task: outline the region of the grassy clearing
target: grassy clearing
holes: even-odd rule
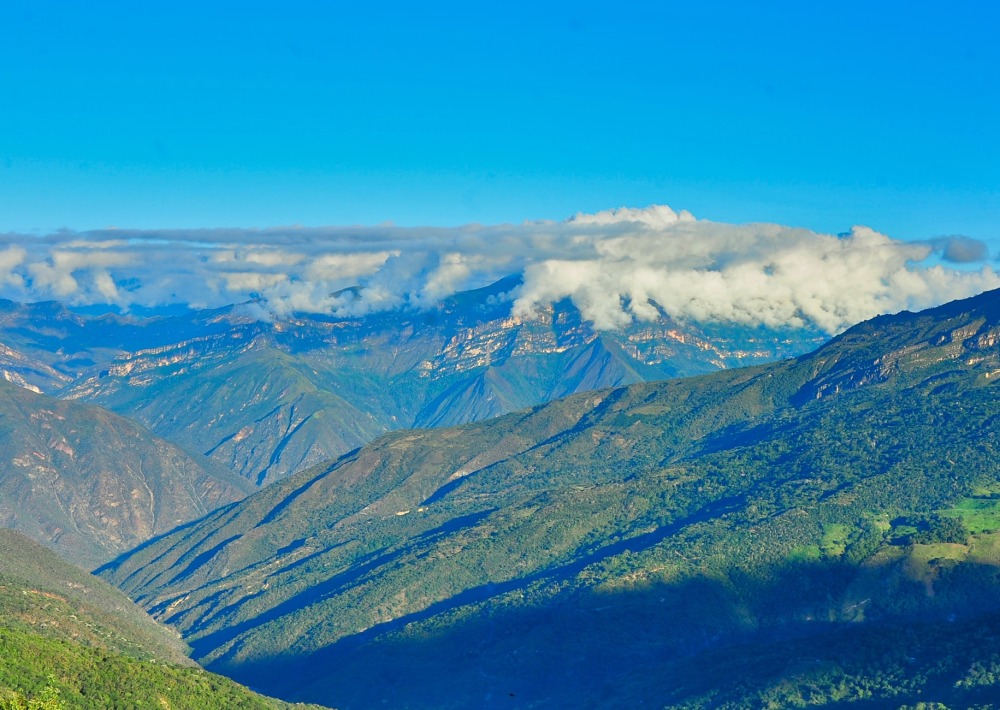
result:
[[[848,525],[834,523],[823,526],[823,532],[819,547],[825,557],[838,557],[844,554],[849,540],[851,529]]]
[[[939,511],[942,516],[960,519],[969,532],[975,535],[994,532],[1000,530],[1000,498],[976,496],[962,499],[952,508]]]

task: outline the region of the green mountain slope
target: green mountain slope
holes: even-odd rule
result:
[[[868,698],[874,707],[927,699],[924,689],[969,701],[995,690],[992,650],[964,642],[951,629],[977,629],[978,639],[992,638],[1000,605],[1000,448],[996,381],[1000,373],[1000,291],[925,312],[874,319],[797,360],[686,379],[588,393],[471,426],[394,433],[337,461],[290,478],[109,564],[101,572],[160,619],[180,630],[207,666],[280,695],[357,708],[384,702],[396,707],[536,706],[600,707],[635,700],[680,706],[794,704],[784,684],[801,662],[816,703]],[[864,648],[883,635],[891,641],[867,667],[844,649]],[[920,653],[908,661],[908,628]],[[950,650],[936,660],[930,655],[941,642]],[[753,664],[759,649],[768,665]]]
[[[12,530],[0,528],[0,578],[2,585],[0,616],[5,627],[133,656],[140,659],[195,666],[188,656],[188,649],[175,632],[157,623],[119,591],[102,580],[75,567],[39,544]]]
[[[155,622],[118,591],[98,578],[80,571],[40,545],[11,530],[0,529],[0,708],[80,709],[180,708],[286,708],[287,704],[257,695],[231,681],[202,671],[185,655],[186,649],[175,634]]]
[[[209,470],[175,446],[154,436],[133,422],[95,406],[43,396],[0,380],[0,460],[7,463],[0,471],[0,526],[14,528],[58,551],[63,556],[88,570],[153,537],[200,516],[217,507],[243,498],[250,488],[244,480],[223,471]]]

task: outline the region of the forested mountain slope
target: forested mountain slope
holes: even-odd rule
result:
[[[970,704],[994,692],[1000,662],[988,642],[1000,633],[1000,450],[996,380],[1000,377],[1000,291],[926,311],[875,318],[797,360],[679,380],[587,393],[471,426],[393,433],[341,459],[294,476],[114,561],[100,572],[160,619],[181,631],[207,667],[257,683],[271,693],[349,707],[437,707],[562,705],[580,707],[637,702],[696,707],[842,702],[866,698],[870,708],[926,700]]]
[[[127,598],[122,592],[96,577],[68,563],[55,553],[13,530],[0,527],[0,577],[3,594],[0,609],[4,626],[49,636],[144,659],[190,666],[196,665],[188,657],[188,649],[175,632],[156,622]]]
[[[175,446],[129,420],[95,406],[48,397],[0,380],[0,459],[6,463],[0,474],[0,526],[15,528],[89,570],[130,548],[223,505],[243,498],[252,487],[238,477],[214,467],[207,468]]]
[[[160,707],[165,708],[199,710],[210,708],[286,708],[287,704],[257,695],[227,679],[204,672],[185,656],[186,649],[175,633],[156,623],[119,591],[99,579],[76,568],[29,539],[10,530],[0,529],[0,708],[36,708],[40,710],[79,708],[98,710]]]

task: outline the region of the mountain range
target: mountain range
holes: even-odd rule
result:
[[[595,331],[570,301],[557,303],[532,320],[510,317],[510,295],[521,283],[517,276],[481,289],[457,294],[426,310],[399,309],[350,319],[299,315],[277,319],[255,303],[171,316],[82,315],[55,303],[27,304],[0,302],[0,373],[11,382],[56,397],[89,401],[131,418],[190,453],[262,485],[348,452],[389,430],[450,425],[478,421],[589,389],[702,373],[802,354],[825,339],[812,328],[780,329],[675,322],[663,314],[656,322],[637,322],[619,331]]]
[[[857,702],[852,707],[901,707],[920,702],[987,707],[1000,690],[1000,524],[996,383],[1000,373],[1000,291],[922,312],[880,317],[856,326],[809,354],[776,363],[582,393],[474,424],[387,433],[369,445],[281,480],[130,552],[98,570],[156,617],[181,632],[205,666],[282,698],[352,707],[601,707],[654,702],[669,707],[776,707]]]

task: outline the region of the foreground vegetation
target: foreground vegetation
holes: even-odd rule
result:
[[[91,648],[79,644],[8,629],[0,628],[0,708],[75,708],[93,710],[133,710],[137,708],[169,708],[173,710],[196,710],[242,708],[249,710],[282,708],[288,705],[253,693],[233,681],[197,668],[162,664]]]
[[[14,532],[0,529],[0,710],[133,710],[137,708],[164,708],[170,710],[195,710],[240,708],[264,710],[291,707],[285,703],[258,695],[228,679],[205,671],[186,658],[184,646],[173,633],[155,623],[117,590],[68,564],[44,548]]]

